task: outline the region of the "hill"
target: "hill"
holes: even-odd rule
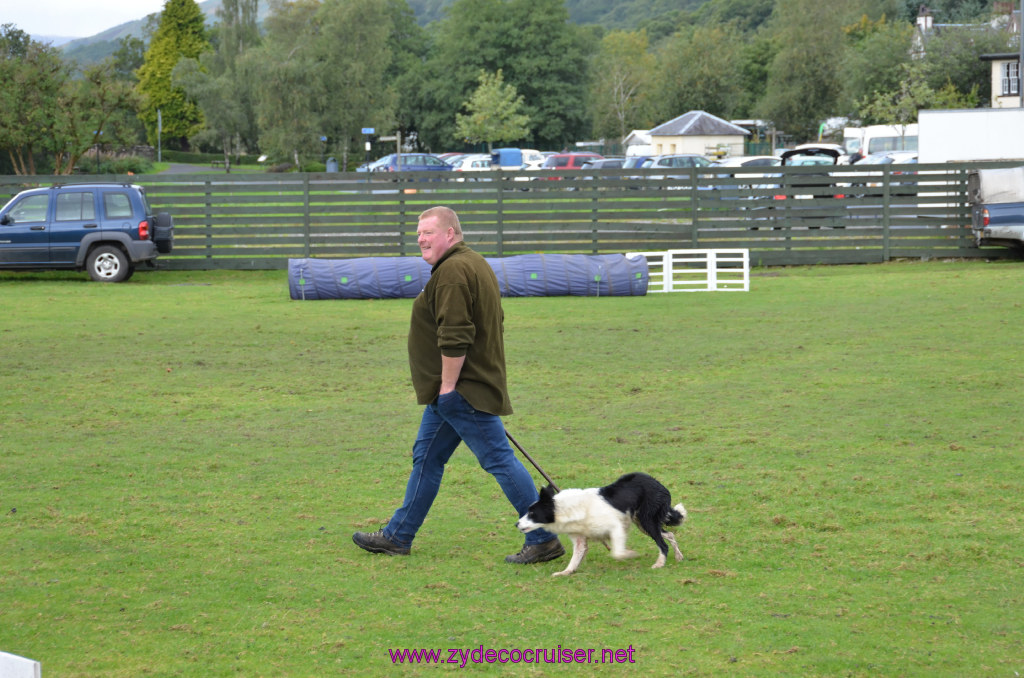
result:
[[[578,24],[593,24],[614,29],[631,29],[648,20],[687,11],[694,11],[710,0],[565,0],[571,21]],[[53,43],[62,49],[65,57],[83,66],[99,62],[116,51],[120,40],[125,37],[145,38],[148,17],[142,17],[137,20],[112,27],[94,36],[72,40],[63,44]],[[444,10],[455,0],[408,0],[419,24],[425,26],[444,17]],[[206,16],[208,25],[215,23],[217,10],[221,4],[221,0],[206,0],[197,4]],[[260,1],[259,17],[262,21],[270,11],[268,1]]]

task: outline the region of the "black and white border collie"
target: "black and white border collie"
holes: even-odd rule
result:
[[[568,489],[555,493],[551,486],[539,489],[539,498],[517,522],[517,528],[524,534],[541,527],[553,533],[569,535],[573,541],[574,550],[571,560],[565,570],[556,573],[552,576],[573,574],[588,551],[587,539],[599,539],[609,546],[613,558],[620,559],[636,557],[638,553],[625,548],[630,521],[636,523],[640,530],[652,538],[658,546],[660,553],[652,568],[660,568],[664,566],[668,552],[667,540],[674,548],[676,560],[682,560],[683,556],[672,533],[662,528],[678,526],[687,518],[687,512],[681,503],[672,508],[670,492],[654,478],[644,473],[628,473],[609,485],[600,488]]]

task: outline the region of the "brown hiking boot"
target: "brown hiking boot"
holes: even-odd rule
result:
[[[389,555],[410,555],[410,548],[406,547],[402,547],[392,542],[383,534],[383,530],[379,530],[373,533],[359,532],[354,533],[352,537],[354,543],[365,550],[375,553],[383,553]]]
[[[516,564],[532,564],[550,561],[558,558],[564,555],[565,551],[559,540],[556,538],[541,544],[524,546],[520,552],[506,557],[504,562]]]

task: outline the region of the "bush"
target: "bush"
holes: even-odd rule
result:
[[[153,166],[153,162],[149,159],[137,156],[122,157],[101,163],[101,170],[104,173],[121,174],[142,174],[150,172]]]

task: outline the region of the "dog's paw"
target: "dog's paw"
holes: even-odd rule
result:
[[[659,554],[659,555],[656,561],[652,566],[652,569],[656,569],[661,568],[665,565],[666,559],[664,554]]]
[[[639,556],[638,552],[628,549],[627,549],[617,554],[613,552],[612,556],[618,560],[622,560],[634,558]]]
[[[556,572],[551,575],[553,576],[559,576],[570,575],[574,572],[569,570],[568,570],[564,570],[562,571]]]

